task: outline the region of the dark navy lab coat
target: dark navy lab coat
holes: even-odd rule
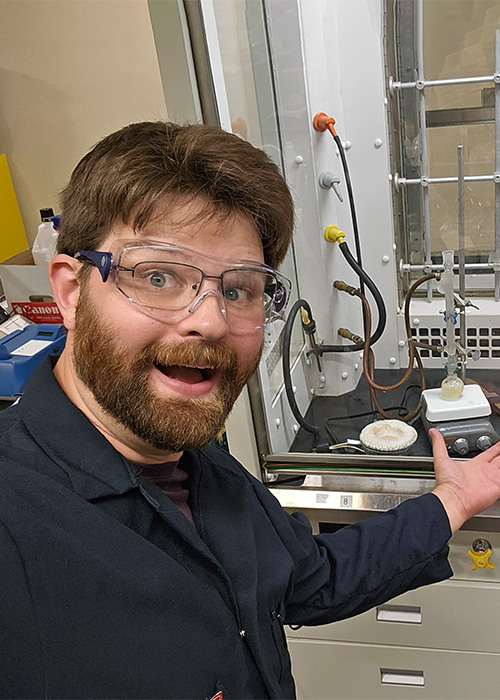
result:
[[[134,698],[209,699],[221,691],[224,700],[251,698],[293,698],[295,692],[282,624],[317,625],[357,614],[406,590],[451,576],[446,545],[450,532],[447,516],[438,499],[430,494],[406,502],[392,511],[331,534],[314,537],[304,515],[289,516],[266,488],[225,452],[213,447],[184,453],[180,465],[189,475],[190,503],[197,529],[141,471],[126,461],[65,396],[46,361],[33,375],[20,402],[0,414],[0,698]]]

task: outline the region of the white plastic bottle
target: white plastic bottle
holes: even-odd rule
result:
[[[32,253],[35,264],[48,264],[47,256],[51,247],[53,236],[55,232],[52,221],[54,213],[52,208],[45,208],[40,210],[41,223],[38,227],[38,231],[32,249]]]
[[[56,254],[57,241],[59,233],[60,218],[59,214],[55,216],[52,216],[52,233],[46,253],[45,257],[48,264]]]

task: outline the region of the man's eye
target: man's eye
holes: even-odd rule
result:
[[[235,288],[225,289],[225,298],[229,301],[243,303],[250,301],[252,297],[250,290],[241,287]]]
[[[161,288],[170,284],[171,280],[167,274],[159,272],[154,272],[149,275],[147,279],[152,286],[157,288]]]
[[[175,275],[171,272],[167,271],[156,270],[148,273],[144,278],[146,283],[152,287],[160,289],[167,288],[172,288],[179,285],[180,281],[177,275]]]

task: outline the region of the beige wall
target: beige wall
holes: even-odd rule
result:
[[[29,242],[33,241],[39,221],[39,208],[49,206],[58,208],[58,193],[66,183],[76,162],[101,137],[122,126],[135,121],[167,118],[166,109],[148,9],[147,0],[0,0],[0,152],[6,153]]]

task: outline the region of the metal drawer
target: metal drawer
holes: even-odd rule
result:
[[[397,700],[470,700],[477,697],[483,700],[498,700],[500,684],[500,655],[418,649],[402,649],[395,647],[379,645],[361,645],[320,641],[291,639],[289,645],[292,658],[292,667],[296,682],[298,700]]]
[[[287,628],[287,636],[291,639],[303,638],[321,640],[330,640],[454,650],[461,651],[492,652],[500,653],[500,584],[451,580],[409,592],[392,600],[386,605],[341,622],[314,627],[302,627],[297,632]]]

